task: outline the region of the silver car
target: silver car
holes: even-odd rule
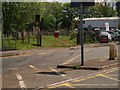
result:
[[[100,31],[99,38],[100,36],[100,42],[102,42],[101,39],[103,37],[107,37],[108,38],[108,42],[111,42],[112,40],[112,38],[110,34],[106,31]]]
[[[111,36],[112,40],[117,40],[117,39],[119,35],[117,32],[112,31],[108,31],[108,32]]]

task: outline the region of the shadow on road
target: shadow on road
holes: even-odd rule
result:
[[[67,74],[63,72],[38,72],[34,74],[45,74],[52,75],[56,75]]]

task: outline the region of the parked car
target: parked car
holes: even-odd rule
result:
[[[117,39],[119,36],[118,32],[110,31],[106,31],[111,35],[112,39],[113,40],[117,40]]]
[[[110,34],[106,31],[100,31],[99,36],[101,44],[102,43],[107,43],[112,41],[112,38]]]

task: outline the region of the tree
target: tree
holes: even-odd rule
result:
[[[119,16],[120,18],[120,1],[118,2],[116,2],[116,4],[117,16]]]
[[[102,4],[97,3],[96,5],[95,3],[95,6],[88,7],[90,8],[88,9],[90,13],[91,14],[84,16],[87,17],[91,17],[89,18],[96,17],[111,17],[116,16],[116,10],[113,10],[113,8],[108,6],[106,6]]]
[[[17,31],[15,30],[20,31],[24,29],[25,29],[27,22],[28,24],[30,20],[31,22],[31,11],[29,10],[31,6],[30,3],[16,2],[4,2],[3,5],[3,9],[2,7],[3,11],[3,17],[4,15],[3,20],[4,21],[3,24],[4,32],[11,31],[9,32],[13,31]]]

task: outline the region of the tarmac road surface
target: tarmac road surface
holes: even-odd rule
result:
[[[118,75],[117,73],[118,71],[117,66],[116,68],[105,70],[111,72],[107,72],[111,74],[111,76],[107,76],[109,75],[103,73],[104,71],[99,74],[96,74],[100,72],[101,71],[93,70],[79,70],[63,69],[59,69],[55,67],[59,64],[66,63],[71,63],[76,61],[80,61],[80,49],[72,50],[71,50],[68,48],[59,48],[55,49],[51,49],[40,51],[41,50],[34,51],[34,53],[27,54],[9,57],[4,57],[2,60],[2,67],[3,72],[2,77],[3,81],[2,83],[3,88],[36,88],[36,89],[44,87],[50,88],[54,87],[52,88],[69,88],[90,87],[101,87],[102,85],[103,89],[105,86],[106,88],[111,86],[111,88],[117,88],[119,79],[117,79]],[[93,48],[85,48],[85,60],[93,60],[99,58],[108,58],[109,56],[109,47],[97,47]],[[64,83],[61,85],[60,81]],[[76,78],[82,78],[77,80]],[[60,85],[56,86],[56,83]],[[89,80],[91,80],[90,83],[89,82],[88,84]],[[112,83],[107,83],[110,81]],[[89,76],[92,75],[93,73],[93,76]],[[71,81],[72,79],[72,82],[68,82]],[[100,82],[100,83],[98,82],[99,80]],[[92,77],[92,81],[91,79]],[[66,82],[67,80],[67,84]]]

